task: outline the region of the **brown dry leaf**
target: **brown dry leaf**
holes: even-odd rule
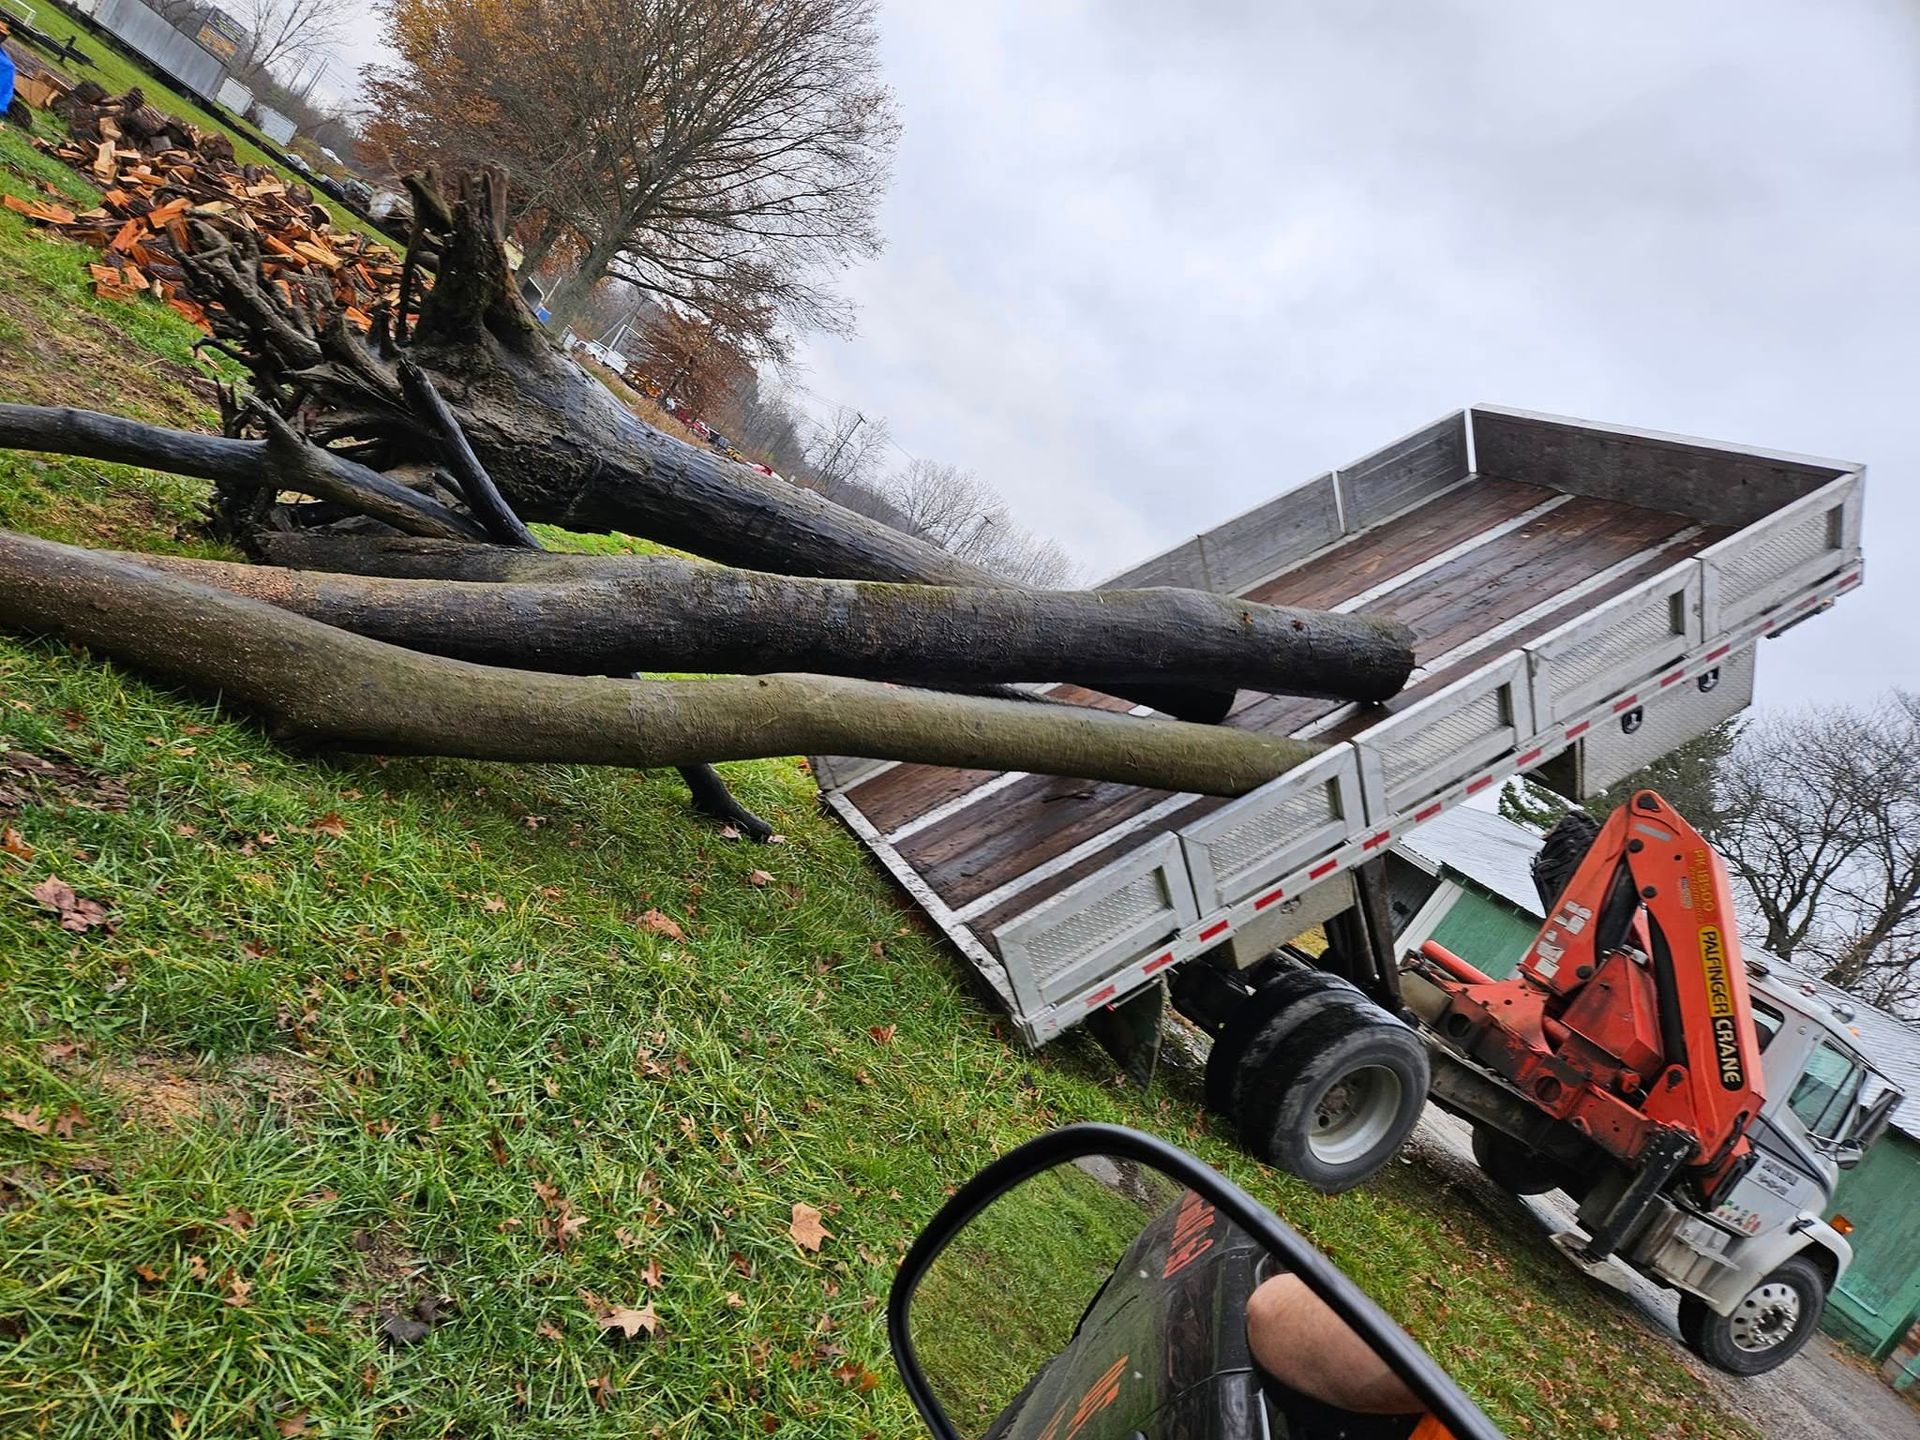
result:
[[[488,897],[482,901],[482,910],[487,913],[499,913],[506,908],[505,901],[497,897]]]
[[[684,932],[682,927],[658,909],[649,909],[640,916],[638,922],[641,928],[663,935],[670,939],[678,941],[684,939]]]
[[[763,1413],[760,1420],[760,1424],[764,1433],[769,1434],[776,1433],[780,1423],[777,1417],[770,1413]]]
[[[750,1280],[754,1278],[754,1271],[751,1262],[743,1255],[737,1251],[732,1253],[729,1258],[732,1266],[745,1278]]]
[[[30,860],[36,852],[23,838],[18,830],[8,825],[0,829],[0,850],[24,860]]]
[[[657,1258],[651,1258],[641,1272],[641,1278],[649,1289],[658,1289],[662,1287],[663,1281],[663,1274]]]
[[[237,1236],[243,1237],[256,1223],[255,1217],[245,1207],[231,1207],[216,1223],[227,1226]]]
[[[774,845],[783,845],[788,843],[788,837],[780,833],[775,833],[769,836],[767,843]]]
[[[311,824],[311,828],[314,832],[328,835],[336,838],[343,837],[348,831],[348,824],[337,812],[329,811]]]
[[[184,838],[189,838],[197,835],[197,828],[190,823],[180,822],[173,825],[173,833],[177,836]]]
[[[149,1283],[159,1283],[164,1281],[170,1272],[170,1267],[163,1266],[157,1267],[143,1264],[134,1266],[136,1275],[141,1279]]]
[[[898,1026],[892,1023],[884,1026],[872,1026],[869,1031],[871,1038],[878,1044],[889,1047],[893,1042]]]
[[[602,1332],[618,1330],[628,1339],[634,1338],[643,1332],[650,1337],[658,1332],[659,1320],[650,1299],[643,1308],[611,1307],[596,1318]]]
[[[792,1205],[792,1215],[789,1231],[791,1237],[802,1249],[816,1253],[820,1251],[823,1240],[833,1235],[823,1227],[821,1211],[808,1204],[797,1202]]]
[[[588,1381],[587,1387],[594,1403],[603,1408],[609,1405],[614,1388],[609,1374],[601,1374]]]
[[[741,1308],[746,1303],[737,1291],[729,1291],[725,1293],[724,1302],[729,1308]]]
[[[41,1108],[36,1105],[23,1110],[11,1109],[0,1112],[0,1119],[5,1119],[17,1128],[39,1136],[47,1135],[51,1127]]]
[[[275,1421],[275,1427],[278,1434],[284,1437],[294,1437],[307,1435],[309,1431],[308,1421],[309,1409],[303,1408]]]
[[[29,893],[43,905],[57,913],[61,929],[81,933],[105,925],[111,930],[105,907],[98,902],[80,898],[67,883],[54,876],[31,888]]]
[[[743,836],[736,826],[729,824],[723,826],[719,833],[722,838],[728,840],[739,840]]]
[[[756,887],[764,887],[770,883],[773,878],[770,873],[759,869],[755,869],[749,873],[747,879],[748,883]]]
[[[236,1308],[245,1308],[250,1302],[250,1297],[253,1286],[251,1282],[236,1275],[230,1279],[225,1303]]]
[[[187,1267],[190,1277],[196,1279],[204,1279],[208,1278],[209,1271],[204,1257],[196,1254],[188,1256]]]
[[[534,1328],[536,1336],[557,1341],[562,1339],[562,1333],[559,1328],[554,1325],[549,1321],[543,1320]]]
[[[69,1104],[59,1115],[54,1122],[53,1129],[58,1138],[71,1140],[76,1127],[84,1122],[84,1113],[77,1104]]]

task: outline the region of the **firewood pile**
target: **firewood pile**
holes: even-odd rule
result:
[[[338,307],[350,325],[370,331],[375,310],[398,300],[402,260],[391,248],[336,226],[305,185],[287,182],[264,166],[238,163],[231,140],[224,132],[200,130],[147,104],[138,87],[114,98],[87,81],[55,103],[72,132],[66,141],[36,143],[104,188],[101,206],[77,213],[52,197],[32,202],[5,196],[4,205],[102,251],[101,261],[90,266],[96,295],[127,301],[147,293],[211,333],[204,309],[188,293],[182,260],[211,233],[248,232],[263,252],[263,272],[291,307],[321,299]]]

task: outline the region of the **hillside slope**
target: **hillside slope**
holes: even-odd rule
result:
[[[1463,1207],[1435,1174],[1409,1163],[1362,1191],[1326,1200],[1248,1160],[1200,1120],[1190,1083],[1178,1076],[1147,1097],[1116,1085],[1098,1054],[1074,1039],[1027,1055],[846,833],[820,815],[798,761],[728,767],[743,799],[785,832],[786,844],[752,849],[693,821],[672,775],[282,754],[239,716],[55,646],[0,640],[0,1435],[906,1435],[916,1428],[887,1361],[880,1306],[895,1257],[952,1186],[1005,1147],[1074,1118],[1133,1123],[1187,1144],[1263,1197],[1369,1287],[1514,1434],[1744,1435],[1627,1310],[1571,1272],[1516,1217]],[[0,398],[88,403],[176,423],[211,424],[211,395],[189,359],[193,333],[166,310],[93,300],[78,248],[37,237],[0,211]],[[0,525],[89,543],[217,553],[194,529],[197,486],[125,467],[0,453]],[[25,194],[48,170],[12,132],[0,131],[0,189]],[[788,1234],[796,1204],[819,1208],[831,1237],[813,1254]],[[655,1331],[608,1338],[603,1313],[650,1306]]]

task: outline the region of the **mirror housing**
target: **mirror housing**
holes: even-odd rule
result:
[[[937,1440],[976,1440],[959,1432],[944,1409],[916,1351],[911,1317],[914,1295],[940,1255],[964,1228],[998,1199],[1041,1173],[1081,1160],[1118,1159],[1145,1166],[1208,1203],[1258,1244],[1368,1346],[1455,1440],[1501,1440],[1501,1432],[1411,1338],[1318,1251],[1238,1187],[1186,1152],[1136,1130],[1101,1124],[1079,1124],[1042,1135],[998,1159],[961,1187],[915,1240],[897,1271],[888,1299],[887,1320],[890,1345],[908,1395]]]

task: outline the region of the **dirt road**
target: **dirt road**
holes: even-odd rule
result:
[[[1709,1368],[1683,1349],[1676,1329],[1674,1294],[1628,1272],[1628,1297],[1649,1327],[1666,1338],[1699,1380],[1770,1440],[1913,1440],[1920,1435],[1920,1412],[1890,1390],[1861,1361],[1821,1334],[1800,1355],[1770,1374],[1741,1380]],[[1548,1234],[1572,1227],[1573,1204],[1559,1192],[1528,1198],[1512,1197],[1492,1184],[1472,1162],[1468,1126],[1430,1106],[1409,1145],[1417,1157],[1484,1208],[1525,1208]]]

